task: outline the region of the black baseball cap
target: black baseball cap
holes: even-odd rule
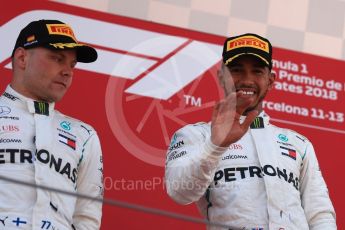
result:
[[[223,62],[226,66],[237,58],[243,55],[252,55],[258,58],[272,70],[272,46],[269,40],[256,34],[248,33],[242,35],[226,38],[223,49]]]
[[[63,22],[56,20],[37,20],[29,23],[26,27],[22,29],[18,37],[14,48],[12,54],[12,58],[15,51],[18,47],[22,47],[28,49],[38,47],[44,47],[49,49],[58,50],[62,50],[75,49],[77,56],[77,61],[87,63],[93,62],[98,58],[97,51],[92,47],[78,42],[71,27]]]

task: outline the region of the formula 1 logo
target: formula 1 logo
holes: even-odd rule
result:
[[[34,10],[19,15],[2,25],[0,29],[1,36],[6,38],[1,44],[0,62],[5,64],[5,68],[11,69],[10,55],[20,28],[24,27],[30,21],[45,18],[56,18],[74,27],[76,37],[80,42],[90,44],[96,47],[99,56],[97,61],[91,64],[78,63],[77,68],[99,74],[100,77],[109,77],[108,84],[106,89],[105,108],[110,128],[115,136],[126,150],[136,157],[147,163],[164,167],[165,155],[172,135],[177,129],[186,124],[208,119],[209,111],[221,95],[218,86],[216,76],[216,66],[221,59],[222,46],[181,36],[155,32],[148,29],[107,22],[49,10]],[[18,31],[12,29],[18,27]]]
[[[44,10],[35,10],[19,15],[1,26],[0,31],[1,37],[7,37],[0,45],[2,52],[0,52],[0,63],[8,59],[14,46],[14,42],[19,34],[19,29],[24,27],[30,21],[45,18],[58,18],[77,29],[78,40],[84,43],[88,43],[96,46],[99,56],[97,62],[91,64],[78,63],[77,68],[94,72],[109,76],[134,80],[140,78],[144,75],[146,76],[124,90],[128,93],[159,99],[166,100],[175,94],[197,78],[207,70],[220,61],[220,56],[222,48],[220,45],[197,41],[183,37],[167,35],[122,25],[112,24],[101,21],[54,11]],[[11,68],[10,62],[4,67]],[[13,29],[18,27],[18,31]]]

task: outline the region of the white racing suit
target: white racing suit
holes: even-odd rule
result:
[[[240,140],[226,148],[217,147],[210,140],[210,124],[200,123],[185,126],[174,134],[167,154],[165,175],[167,188],[167,192],[172,199],[181,204],[196,203],[201,213],[210,221],[226,225],[227,229],[296,230],[336,230],[335,214],[325,182],[321,174],[312,144],[304,137],[294,131],[277,127],[269,123],[269,116],[262,112],[255,120],[244,136]],[[210,225],[207,229],[225,229]]]
[[[0,175],[17,180],[67,191],[72,193],[76,192],[99,198],[103,197],[103,164],[101,148],[97,134],[93,128],[82,122],[64,115],[54,109],[54,103],[49,103],[36,102],[21,95],[8,86],[5,92],[0,98]],[[0,229],[23,229],[27,230],[35,229],[64,230],[71,229],[84,230],[99,229],[102,215],[102,203],[78,198],[50,191],[20,185],[15,183],[0,180]]]

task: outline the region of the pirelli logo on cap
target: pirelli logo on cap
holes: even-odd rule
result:
[[[263,51],[269,53],[269,44],[266,42],[256,37],[252,36],[244,36],[239,38],[238,38],[227,42],[227,51],[230,51],[237,48],[248,47],[250,47],[262,50]]]
[[[45,25],[47,26],[49,34],[54,35],[61,35],[71,37],[76,43],[77,41],[74,35],[73,31],[70,26],[69,26],[66,24],[49,24]]]

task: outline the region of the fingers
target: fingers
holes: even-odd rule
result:
[[[213,109],[212,118],[212,122],[218,121],[222,121],[223,119],[227,119],[226,117],[230,116],[231,117],[236,111],[236,93],[231,93],[225,98],[217,103],[216,104]]]
[[[223,111],[230,111],[228,110],[232,111],[236,110],[236,102],[237,104],[236,93],[234,92],[232,93],[231,93],[225,98],[224,102],[224,106],[222,106]]]
[[[215,121],[218,115],[220,106],[221,105],[221,101],[217,103],[216,103],[213,109],[212,116],[212,122]]]
[[[229,110],[230,109],[234,109],[236,105],[236,93],[230,93],[227,97],[218,102],[215,106],[214,109],[217,109],[219,113],[222,113]]]
[[[237,91],[239,92],[235,92],[231,93],[225,98],[217,103],[214,107],[212,117],[212,121],[227,119],[224,117],[226,117],[231,120],[239,120],[239,117],[247,110],[249,106],[253,103],[254,99],[253,97],[243,96],[244,95],[242,91]],[[254,120],[258,113],[257,111],[254,111],[247,114],[246,113],[247,119],[246,119],[249,124],[244,125],[249,126],[253,120]]]

